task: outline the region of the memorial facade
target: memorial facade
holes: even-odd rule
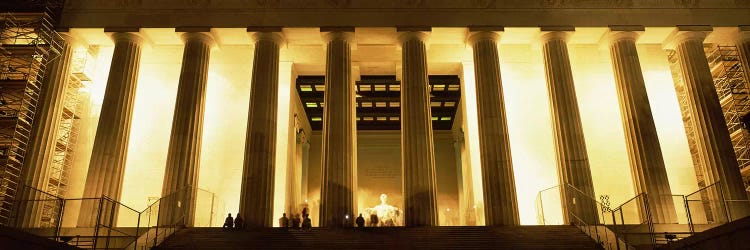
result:
[[[611,201],[614,206],[642,193],[648,195],[648,209],[654,223],[681,224],[685,212],[673,199],[708,186],[720,187],[722,200],[748,200],[750,136],[742,124],[750,111],[750,20],[750,1],[728,0],[678,1],[621,0],[617,1],[501,1],[487,0],[459,1],[399,0],[356,1],[258,0],[190,0],[146,1],[68,0],[56,27],[68,45],[52,68],[56,75],[77,76],[77,148],[71,151],[67,197],[106,197],[140,209],[154,198],[178,194],[170,207],[178,207],[167,220],[183,219],[189,226],[209,226],[195,212],[206,206],[200,190],[211,193],[212,217],[238,212],[249,227],[273,227],[284,212],[290,216],[309,208],[314,226],[329,227],[352,226],[357,215],[364,214],[368,225],[395,226],[562,224],[599,221],[596,202]],[[51,91],[38,108],[55,112],[34,125],[49,128],[61,125],[65,91]],[[554,186],[579,193],[583,199],[572,200],[556,191],[557,209],[539,221],[541,191]],[[49,181],[30,178],[50,171],[49,162],[36,160],[25,163],[26,185],[46,191]],[[81,203],[78,214],[65,221],[69,226],[95,225],[94,208]],[[33,147],[53,147],[60,133],[34,129]],[[736,218],[750,215],[750,205],[734,202],[725,209]],[[45,86],[67,86],[71,77],[49,77]],[[49,149],[28,150],[27,160],[48,157]],[[120,213],[118,220],[127,225],[127,215]]]

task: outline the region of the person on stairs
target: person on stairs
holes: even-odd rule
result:
[[[225,223],[223,225],[223,229],[231,229],[233,228],[233,224],[234,220],[231,215],[231,213],[229,213],[225,220]]]
[[[234,218],[234,229],[236,230],[240,230],[244,229],[244,221],[241,217],[239,213],[236,216],[235,220]]]
[[[365,220],[361,213],[360,213],[358,217],[357,217],[355,222],[358,228],[363,228],[365,223]]]
[[[283,213],[282,217],[279,220],[279,227],[284,228],[288,228],[289,226],[289,220],[286,215],[286,213]]]
[[[311,219],[309,218],[309,214],[304,214],[303,217],[304,217],[302,223],[302,229],[305,230],[311,230]]]
[[[292,220],[292,228],[295,229],[300,229],[301,219],[299,214],[295,214]]]

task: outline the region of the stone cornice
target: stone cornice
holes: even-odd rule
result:
[[[691,8],[750,8],[750,1],[746,0],[468,0],[464,1],[446,0],[371,0],[365,1],[343,0],[328,0],[324,1],[316,0],[161,0],[157,1],[143,0],[66,0],[65,10],[94,10],[121,9],[125,8],[133,10],[154,9],[202,9],[206,10],[237,9],[371,9],[512,9],[535,8],[551,9],[572,8]]]
[[[495,26],[516,27],[535,27],[562,23],[582,27],[606,26],[614,24],[621,25],[667,26],[701,24],[711,24],[715,26],[735,26],[745,24],[750,13],[750,0],[506,0],[370,0],[364,1],[344,0],[206,0],[67,0],[61,20],[61,27],[92,28],[136,26],[146,28],[166,28],[186,26],[209,26],[219,28],[259,26],[308,27],[338,26],[343,25],[361,27],[429,26],[438,27]]]

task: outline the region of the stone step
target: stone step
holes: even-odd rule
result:
[[[433,227],[411,228],[396,227],[392,228],[334,229],[317,228],[307,231],[274,228],[239,231],[227,231],[220,228],[194,228],[184,229],[167,239],[156,249],[229,249],[233,248],[260,249],[291,249],[295,248],[312,249],[601,249],[594,241],[574,226],[509,226],[507,227]]]

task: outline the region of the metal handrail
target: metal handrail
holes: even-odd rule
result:
[[[704,187],[700,188],[694,192],[693,192],[689,194],[685,195],[685,197],[691,196],[697,193],[704,191],[706,189],[719,184],[721,182],[720,180]]]

